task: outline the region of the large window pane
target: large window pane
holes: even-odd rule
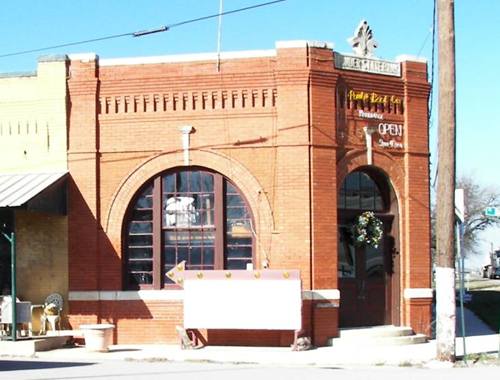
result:
[[[129,262],[129,266],[130,270],[134,272],[137,271],[148,272],[152,271],[152,261],[148,260],[130,260]]]
[[[228,248],[227,257],[228,259],[241,258],[251,258],[252,256],[252,247],[250,246],[231,246],[229,247]]]
[[[151,221],[152,219],[152,210],[150,209],[136,209],[133,211],[132,218],[135,221]]]
[[[247,267],[248,260],[228,260],[225,269],[232,270],[245,270]]]
[[[214,216],[214,211],[213,209],[211,210],[202,210],[200,215],[201,219],[201,224],[206,227],[209,227],[214,226],[214,221],[215,223]]]
[[[196,172],[198,171],[194,172],[191,172],[189,184],[189,191],[192,192],[201,192],[201,176],[200,172]]]
[[[206,266],[207,265],[213,266],[214,262],[214,248],[212,247],[204,247],[204,251],[203,262]]]
[[[140,235],[129,235],[129,246],[151,246],[152,244],[152,236],[151,234],[147,235],[143,234],[138,234]]]
[[[163,177],[163,192],[166,193],[171,193],[175,192],[175,174],[171,174]]]
[[[248,263],[253,263],[253,240],[251,222],[251,214],[245,200],[237,188],[218,174],[200,170],[181,170],[162,174],[159,182],[154,178],[146,185],[130,207],[126,229],[126,252],[127,278],[130,287],[134,288],[153,284],[154,270],[158,270],[163,285],[174,284],[165,274],[181,261],[186,261],[187,269],[198,270],[206,270],[215,269],[215,263],[225,265],[216,269],[246,269]],[[155,236],[156,230],[155,223],[160,223],[161,236]],[[216,186],[223,194],[215,194],[215,184],[221,181],[223,186]],[[152,268],[157,259],[161,263],[160,269]],[[161,189],[153,189],[154,186],[161,186]],[[216,204],[216,199],[221,199],[220,204]],[[162,195],[155,199],[157,193]]]
[[[201,265],[202,261],[202,251],[201,247],[191,247],[190,252],[190,257],[189,264],[192,265]]]
[[[178,247],[177,250],[178,253],[177,262],[181,262],[184,261],[188,262],[189,256],[189,247]]]
[[[129,225],[129,233],[133,234],[142,233],[152,233],[153,222],[141,222],[131,221]]]
[[[364,190],[373,191],[375,186],[376,186],[372,179],[365,173],[361,172],[358,172],[358,174],[360,178],[360,189]]]
[[[214,190],[214,179],[212,174],[204,172],[202,172],[201,175],[202,186],[202,190],[205,192],[213,192]]]
[[[176,248],[171,246],[166,246],[168,247],[164,247],[164,260],[165,264],[168,264],[172,266],[176,264],[177,262],[176,252]]]
[[[247,216],[247,212],[246,207],[230,207],[232,208],[227,208],[227,218],[230,219],[239,219],[246,218]]]
[[[360,203],[360,208],[362,209],[373,210],[375,206],[375,198],[372,193],[364,192],[363,191],[360,195],[361,202]]]
[[[189,172],[187,171],[184,171],[177,173],[177,181],[176,188],[177,192],[181,193],[188,192],[189,190]]]
[[[237,206],[244,206],[244,203],[241,197],[241,196],[234,194],[232,195],[228,195],[226,196],[227,204],[228,207]]]
[[[151,273],[138,273],[130,272],[129,277],[129,284],[133,286],[134,285],[139,285],[144,284],[148,285],[153,283],[153,278]]]
[[[147,208],[151,209],[152,207],[153,199],[152,201],[152,196],[148,195],[147,196],[143,196],[138,199],[137,201],[136,208]]]
[[[139,248],[133,247],[129,247],[129,258],[132,259],[142,259],[147,258],[151,259],[153,256],[153,251],[151,247],[143,247]]]

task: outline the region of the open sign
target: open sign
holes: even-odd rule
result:
[[[387,123],[379,123],[378,126],[378,130],[379,134],[383,136],[385,135],[396,136],[400,136],[400,138],[403,134],[403,125],[401,124]]]

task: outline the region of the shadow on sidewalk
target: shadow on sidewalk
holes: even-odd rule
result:
[[[0,368],[2,372],[5,371],[31,370],[49,369],[58,368],[74,367],[81,366],[86,366],[95,364],[96,363],[68,362],[62,362],[40,361],[11,360],[0,360]]]
[[[465,337],[489,335],[497,333],[494,331],[485,323],[472,311],[466,307],[464,307]],[[459,307],[457,307],[456,312],[456,337],[462,337],[461,313]]]

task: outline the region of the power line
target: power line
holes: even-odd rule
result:
[[[237,9],[196,18],[174,23],[169,25],[165,25],[155,29],[145,30],[125,33],[107,36],[91,39],[66,43],[45,47],[14,52],[0,55],[0,58],[2,58],[20,55],[66,47],[84,44],[106,40],[119,38],[127,36],[138,37],[155,33],[164,32],[176,27],[188,24],[202,21],[217,17],[241,12],[278,3],[286,1],[287,0],[275,0],[270,2],[261,3]]]

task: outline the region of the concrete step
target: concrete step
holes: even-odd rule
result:
[[[355,347],[391,346],[400,345],[407,345],[423,343],[427,342],[427,337],[422,334],[414,334],[413,330],[409,327],[391,326],[374,326],[372,327],[341,329],[339,338],[333,338],[328,341],[328,344],[332,346]]]
[[[78,338],[83,337],[83,333],[80,329],[76,329],[74,330],[50,330],[46,332],[46,335],[38,335],[33,337],[45,337],[62,336]]]
[[[340,338],[344,338],[353,339],[359,338],[363,339],[365,338],[388,337],[393,337],[413,335],[413,330],[409,327],[403,326],[383,325],[380,326],[374,326],[358,328],[344,328],[340,329]]]
[[[36,352],[52,350],[63,347],[67,342],[69,338],[68,336],[50,336],[48,337],[41,337],[19,340],[15,342],[11,341],[0,341],[0,355],[11,356],[22,356],[29,357],[35,355]]]

